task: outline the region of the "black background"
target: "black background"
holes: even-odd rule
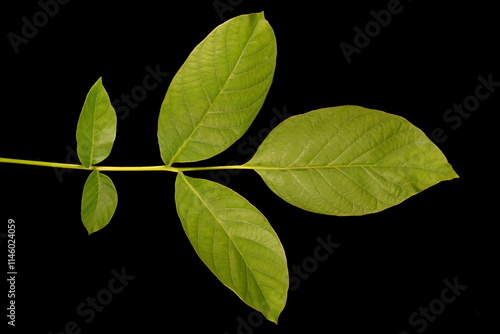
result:
[[[52,168],[0,164],[0,233],[5,233],[8,219],[16,220],[17,272],[17,333],[60,333],[69,321],[75,321],[83,333],[118,333],[141,327],[141,332],[168,331],[223,333],[287,333],[293,330],[335,333],[383,332],[396,334],[425,328],[409,325],[408,317],[440,296],[445,279],[457,281],[468,288],[424,329],[425,333],[486,333],[498,316],[488,304],[499,300],[492,296],[498,284],[492,269],[498,265],[493,228],[497,223],[496,132],[500,87],[454,130],[442,119],[445,111],[474,93],[480,76],[500,82],[497,10],[493,2],[452,2],[447,5],[429,1],[400,1],[404,9],[348,63],[338,45],[342,42],[353,44],[356,25],[362,29],[373,19],[369,11],[386,9],[389,1],[286,2],[232,1],[231,11],[218,12],[211,1],[140,1],[126,2],[70,1],[15,53],[7,35],[11,32],[21,34],[23,20],[42,10],[37,1],[5,2],[2,9],[2,106],[0,110],[0,157],[74,163],[68,150],[76,147],[75,130],[81,106],[90,87],[100,76],[113,101],[142,83],[148,65],[171,74],[118,124],[117,140],[105,166],[161,165],[156,136],[158,112],[170,80],[192,50],[217,25],[234,16],[264,10],[278,40],[278,62],[273,86],[254,124],[238,143],[204,165],[243,163],[251,157],[237,149],[240,143],[268,130],[276,110],[293,115],[324,107],[351,104],[387,111],[405,117],[431,137],[434,128],[444,128],[448,140],[438,144],[461,178],[437,185],[395,207],[374,215],[342,218],[317,215],[290,206],[271,193],[255,173],[249,170],[230,177],[229,186],[247,198],[266,215],[283,242],[290,268],[311,257],[320,237],[342,245],[292,292],[277,325],[252,317],[253,327],[239,326],[253,312],[211,274],[193,252],[177,218],[173,196],[175,175],[168,173],[110,173],[120,196],[117,212],[109,226],[89,237],[80,221],[80,196],[88,172],[79,171],[65,172],[60,180]],[[78,305],[108,286],[113,270],[123,270],[136,277],[88,325],[76,311]],[[2,288],[2,322],[6,324],[7,287]],[[2,258],[7,262],[6,242],[2,239]],[[206,172],[192,175],[214,178]]]

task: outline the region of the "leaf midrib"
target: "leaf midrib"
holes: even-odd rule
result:
[[[379,167],[388,168],[418,169],[437,171],[435,169],[427,168],[422,166],[402,165],[380,165],[376,164],[356,165],[323,165],[309,166],[311,165],[305,166],[274,166],[276,167],[270,166],[254,166],[245,164],[245,169],[264,170],[282,170],[286,171],[291,170],[329,169],[355,168],[375,168]]]
[[[101,118],[105,117],[105,113],[103,113],[97,120],[96,117],[96,112],[98,107],[103,103],[102,101],[98,101],[98,92],[95,92],[94,97],[93,110],[91,114],[92,119],[91,138],[91,148],[89,154],[89,166],[92,166],[93,164],[96,142],[96,138],[99,133],[104,129],[100,129],[97,131],[96,127]]]

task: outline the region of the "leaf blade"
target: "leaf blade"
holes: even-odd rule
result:
[[[440,150],[427,138],[423,132],[401,117],[378,111],[355,106],[338,107],[321,109],[287,119],[270,133],[259,148],[253,158],[245,165],[254,169],[264,180],[271,190],[286,201],[305,210],[328,215],[360,215],[378,212],[395,205],[439,182],[458,177]]]
[[[278,317],[285,305],[288,287],[288,273],[285,254],[278,237],[264,216],[252,205],[245,199],[230,189],[217,183],[201,179],[191,178],[179,173],[175,185],[176,191],[175,195],[177,210],[184,229],[197,254],[220,281],[239,296],[245,303],[263,313],[270,321],[277,322]]]
[[[105,227],[110,221],[116,209],[118,201],[117,192],[112,180],[107,176],[97,171],[93,171],[88,177],[83,190],[81,208],[81,213],[82,221],[89,235]]]
[[[87,96],[78,121],[76,134],[77,144],[77,154],[83,166],[89,167],[102,161],[109,156],[116,136],[117,117],[108,95],[102,83],[102,78],[99,78],[96,83],[92,86]]]
[[[194,49],[173,79],[161,107],[158,130],[158,137],[162,159],[168,165],[177,162],[191,162],[207,159],[225,150],[245,133],[259,111],[270,88],[276,64],[276,40],[272,29],[262,13],[239,16],[224,23],[215,29]]]

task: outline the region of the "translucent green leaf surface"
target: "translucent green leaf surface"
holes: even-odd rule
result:
[[[194,49],[173,79],[161,108],[159,120],[158,136],[161,155],[164,162],[169,165],[175,162],[192,162],[209,158],[225,150],[245,133],[261,108],[272,82],[276,63],[277,48],[274,32],[262,13],[239,16],[226,22],[218,27]]]
[[[104,160],[110,154],[116,135],[116,131],[117,119],[115,111],[111,104],[110,99],[102,83],[102,79],[100,77],[97,82],[91,88],[87,96],[78,121],[76,134],[77,144],[77,154],[83,166],[88,167]]]
[[[89,176],[85,184],[82,197],[81,214],[83,223],[89,234],[90,234],[99,230],[106,226],[110,221],[116,209],[118,201],[117,193],[113,183],[109,177],[97,171],[93,171]]]
[[[230,189],[217,183],[201,179],[192,178],[179,173],[175,185],[176,190],[175,195],[177,210],[184,229],[197,254],[223,284],[232,290],[246,303],[264,314],[267,319],[276,322],[286,302],[289,281],[285,253],[278,237],[264,216],[244,198]]]
[[[452,179],[458,177],[443,154],[423,132],[401,117],[378,111],[355,106],[343,106],[317,110],[287,119],[274,129],[263,142],[254,156],[245,166],[255,168],[271,190],[289,203],[305,210],[328,215],[360,215],[377,212],[393,206],[431,186],[441,181]]]

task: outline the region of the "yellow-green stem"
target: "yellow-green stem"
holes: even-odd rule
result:
[[[193,171],[210,170],[233,169],[253,169],[245,166],[223,166],[201,167],[175,167],[163,165],[159,166],[132,166],[128,167],[108,166],[94,166],[86,167],[82,165],[39,161],[17,159],[1,158],[0,156],[0,163],[19,164],[28,165],[57,168],[76,169],[80,170],[115,171],[154,171],[183,172]]]

